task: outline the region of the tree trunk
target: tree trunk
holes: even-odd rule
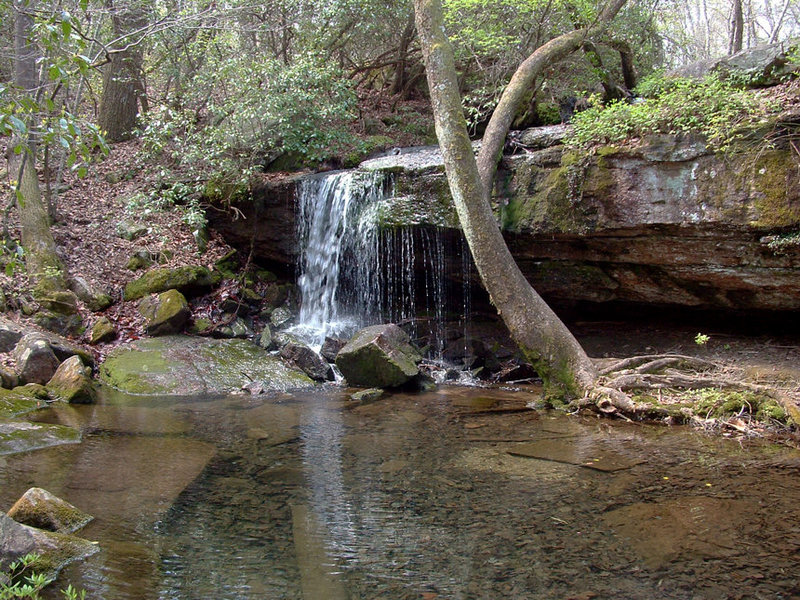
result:
[[[28,119],[28,133],[23,137],[15,136],[11,143],[12,150],[9,154],[9,173],[16,181],[16,201],[19,215],[21,243],[25,252],[26,269],[37,292],[45,292],[65,289],[64,267],[56,251],[56,245],[49,227],[48,214],[43,205],[39,183],[35,167],[35,146],[31,131],[34,119]],[[37,93],[38,81],[36,70],[37,51],[30,39],[33,23],[30,13],[31,3],[19,0],[15,4],[15,42],[16,54],[14,60],[15,83],[34,97]]]
[[[743,46],[744,22],[743,9],[742,0],[733,0],[733,14],[731,22],[731,35],[729,47],[729,54],[735,54],[741,51]]]
[[[597,373],[590,359],[566,327],[528,283],[517,266],[506,245],[487,200],[494,164],[488,183],[483,183],[472,149],[463,114],[452,50],[444,30],[441,0],[414,0],[416,21],[424,56],[437,134],[451,191],[459,218],[482,281],[512,337],[543,379],[549,396],[573,397],[582,395],[596,384]],[[577,49],[583,36],[574,32],[552,42],[549,48],[558,48],[556,54],[561,57],[570,49]],[[516,108],[504,95],[505,103],[506,131],[502,132],[503,141]],[[537,56],[533,61],[537,66],[532,69],[530,59],[526,62],[526,73],[540,71],[548,62]],[[508,88],[513,89],[527,80],[517,72]],[[503,144],[497,151],[489,150],[491,156],[498,156]],[[494,132],[499,131],[496,121]]]
[[[145,92],[142,75],[142,53],[137,44],[122,51],[111,53],[109,62],[105,67],[103,81],[103,90],[98,119],[99,126],[105,133],[106,139],[110,141],[120,141],[128,138],[134,130],[140,101],[145,102]],[[144,27],[147,23],[144,9],[135,5],[125,6],[112,13],[112,22],[115,35],[123,40],[124,46],[136,41],[125,37]],[[115,11],[110,0],[107,7]]]

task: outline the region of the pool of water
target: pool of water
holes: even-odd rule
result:
[[[800,452],[764,442],[727,439],[687,428],[648,426],[527,410],[540,391],[447,387],[417,395],[393,394],[366,406],[353,405],[344,390],[333,387],[304,394],[179,400],[116,397],[98,405],[50,408],[36,418],[82,428],[84,443],[0,458],[0,499],[7,508],[31,485],[45,488],[97,517],[80,535],[99,542],[102,552],[65,570],[57,583],[85,588],[89,598],[130,599],[425,599],[570,598],[771,599],[800,597]]]

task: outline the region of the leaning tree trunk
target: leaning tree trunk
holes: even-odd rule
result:
[[[56,245],[49,227],[49,215],[42,202],[41,192],[35,166],[35,142],[31,133],[32,119],[28,119],[28,132],[24,135],[15,136],[11,143],[16,152],[9,152],[9,173],[16,181],[15,191],[19,218],[21,243],[25,253],[26,269],[36,292],[44,293],[65,289],[64,266],[56,251]],[[35,67],[38,53],[30,38],[32,30],[31,3],[24,0],[14,2],[15,14],[15,47],[14,74],[15,84],[34,98],[37,92],[38,84]]]
[[[99,126],[105,133],[106,140],[119,141],[129,138],[135,127],[139,104],[146,101],[142,75],[142,53],[136,40],[130,40],[126,38],[147,24],[145,11],[135,4],[116,9],[112,14],[112,22],[115,35],[121,39],[126,48],[118,52],[112,52],[109,57],[109,63],[105,66],[102,97],[98,117]],[[106,4],[114,11],[111,1]]]
[[[460,222],[482,281],[512,337],[544,380],[548,395],[563,397],[581,395],[593,386],[597,377],[596,369],[582,348],[562,322],[529,284],[514,261],[498,227],[486,196],[487,185],[482,182],[469,138],[463,114],[452,50],[444,30],[441,4],[440,0],[415,0],[416,21],[424,56],[437,134],[444,159],[446,173]],[[514,109],[508,113],[513,118]]]

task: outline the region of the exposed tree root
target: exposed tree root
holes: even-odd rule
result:
[[[745,391],[765,396],[777,402],[795,424],[800,424],[800,409],[791,394],[786,390],[771,386],[752,383],[732,371],[706,359],[674,354],[636,356],[624,359],[602,369],[595,385],[585,393],[584,397],[573,402],[570,406],[577,410],[585,409],[594,410],[606,415],[613,415],[629,419],[675,419],[688,420],[702,417],[694,414],[693,410],[682,403],[661,403],[662,396],[675,397],[688,390],[704,390]],[[635,401],[636,397],[641,398],[654,395],[659,398],[659,402]]]

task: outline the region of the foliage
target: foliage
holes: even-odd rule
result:
[[[41,591],[53,581],[44,574],[35,571],[40,560],[39,556],[33,552],[9,564],[7,575],[0,574],[0,600],[26,599],[33,600],[39,600]],[[71,584],[65,589],[61,590],[62,596],[65,600],[84,600],[86,596],[85,590],[77,591]]]
[[[694,339],[694,343],[699,346],[703,346],[707,345],[710,340],[710,336],[706,334],[701,333],[697,333]]]
[[[746,414],[764,421],[768,421],[772,419],[782,422],[786,421],[787,415],[783,408],[774,400],[765,395],[750,391],[722,390],[710,388],[699,390],[686,391],[683,398],[692,402],[696,414],[708,417],[725,417]]]
[[[603,105],[595,97],[591,108],[575,115],[573,119],[574,127],[568,142],[572,147],[587,148],[597,144],[619,143],[628,139],[655,133],[697,133],[703,135],[711,147],[723,151],[729,149],[733,143],[742,138],[746,127],[757,123],[763,112],[754,96],[715,75],[699,80],[684,78],[654,78],[644,82],[638,89],[642,94],[647,93],[648,97],[637,103],[618,101]]]

